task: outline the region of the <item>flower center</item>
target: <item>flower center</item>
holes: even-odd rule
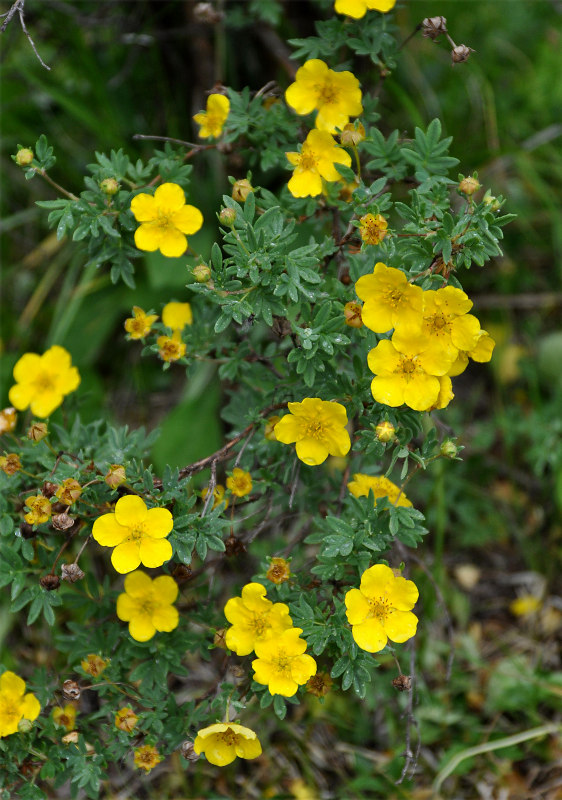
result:
[[[443,314],[436,314],[428,319],[428,326],[433,334],[439,335],[441,333],[445,332],[448,328],[448,322],[446,318]]]
[[[219,735],[222,740],[227,746],[231,746],[236,745],[238,739],[238,735],[232,729],[228,728],[226,731]]]
[[[10,704],[6,701],[0,704],[0,716],[8,719],[8,721],[15,720],[15,719],[19,720],[21,714],[18,707],[14,704]]]
[[[160,210],[158,210],[157,226],[161,229],[168,230],[169,228],[173,228],[175,227],[171,218],[171,214]]]
[[[139,607],[139,612],[144,615],[152,616],[155,608],[155,604],[152,599],[145,599],[140,602]]]
[[[34,384],[38,392],[46,392],[54,390],[55,384],[53,377],[47,372],[41,372],[35,377]]]
[[[291,658],[287,656],[282,655],[278,655],[276,659],[274,660],[274,664],[278,672],[285,674],[290,674],[291,670]]]
[[[376,598],[370,598],[369,601],[370,611],[369,616],[374,617],[383,623],[387,618],[391,610],[389,600],[385,597],[378,597]]]
[[[305,427],[305,438],[320,439],[325,437],[325,433],[323,424],[319,421],[314,421],[312,422],[308,422]]]
[[[301,169],[305,171],[309,171],[315,169],[317,165],[317,159],[315,153],[312,151],[308,151],[301,154],[300,165]]]
[[[339,101],[339,92],[337,88],[331,84],[327,83],[320,86],[319,88],[318,95],[319,101],[323,104],[333,104]]]
[[[127,541],[138,541],[145,537],[147,534],[144,523],[140,523],[135,526],[129,529],[129,535]]]
[[[262,615],[254,615],[254,619],[250,622],[250,626],[253,630],[256,636],[263,636],[266,630],[270,627],[267,623]]]
[[[416,371],[416,365],[413,359],[402,358],[400,364],[399,369],[404,375],[409,376]]]
[[[387,301],[392,307],[396,307],[402,300],[403,296],[402,292],[398,289],[392,289],[387,294]]]

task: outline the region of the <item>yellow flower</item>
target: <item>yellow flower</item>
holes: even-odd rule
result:
[[[329,68],[326,63],[318,59],[310,59],[302,67],[297,70],[295,82],[288,87],[285,93],[286,102],[300,115],[306,115],[317,109],[316,125],[318,129],[332,133],[338,128],[342,130],[348,122],[350,116],[356,116],[362,113],[361,92],[357,78],[349,71],[337,72]]]
[[[236,723],[215,723],[199,731],[195,740],[193,747],[196,754],[204,754],[208,761],[217,766],[224,766],[233,762],[236,758],[253,759],[262,754],[262,748],[255,732],[248,728]]]
[[[226,488],[221,484],[217,484],[213,491],[213,495],[214,499],[212,509],[216,508],[219,504],[224,503],[224,511],[228,508],[229,503],[228,498],[225,498]],[[208,494],[208,487],[206,487],[202,490],[201,495],[202,499],[205,500]]]
[[[531,594],[524,594],[511,602],[509,606],[511,613],[518,617],[528,617],[534,615],[542,606],[542,602],[540,598]]]
[[[250,473],[236,467],[232,471],[232,476],[227,477],[226,486],[233,494],[241,498],[251,493],[253,484]]]
[[[271,695],[279,694],[288,697],[295,695],[299,685],[305,684],[317,671],[317,663],[310,655],[305,655],[306,643],[300,636],[302,629],[298,628],[289,628],[281,633],[264,641],[256,642],[255,651],[258,658],[251,663],[255,672],[254,679],[257,683],[267,685]]]
[[[207,100],[205,112],[200,112],[193,116],[194,121],[201,126],[200,128],[199,137],[204,138],[208,138],[213,137],[218,138],[221,134],[230,110],[230,100],[224,95],[215,93],[210,95]]]
[[[26,353],[19,359],[14,368],[13,373],[16,384],[9,390],[9,400],[17,410],[23,410],[30,406],[33,415],[43,418],[50,416],[56,408],[62,404],[64,396],[74,391],[80,385],[80,376],[76,367],[71,366],[71,357],[67,350],[55,344],[40,356],[34,353]]]
[[[188,302],[169,302],[164,307],[162,313],[162,320],[165,326],[169,327],[174,331],[179,330],[183,330],[186,325],[191,325],[193,321],[193,317],[191,307]]]
[[[269,441],[277,441],[274,430],[276,424],[280,421],[280,417],[277,415],[273,415],[265,420],[264,437]]]
[[[112,564],[118,573],[127,573],[136,569],[141,563],[148,568],[157,568],[172,557],[172,546],[166,538],[173,528],[173,516],[167,509],[158,507],[149,509],[139,496],[127,495],[118,500],[115,506],[115,512],[105,514],[95,520],[92,531],[93,538],[102,546],[114,547],[111,558]]]
[[[289,414],[284,416],[277,424],[274,429],[277,440],[285,444],[296,443],[296,454],[301,461],[308,465],[318,465],[323,463],[329,455],[343,457],[349,452],[351,445],[350,437],[345,427],[348,421],[345,407],[339,403],[324,401],[318,398],[306,398],[300,402],[288,402]]]
[[[387,13],[395,6],[396,0],[336,0],[334,8],[336,12],[352,17],[356,19],[361,18],[366,14],[367,10],[376,10],[382,13]]]
[[[369,213],[360,218],[360,234],[363,241],[368,245],[377,245],[381,243],[387,234],[388,223],[382,215],[374,215]]]
[[[11,671],[6,671],[0,677],[0,738],[18,732],[18,724],[24,719],[31,722],[37,718],[41,709],[37,698],[31,693],[25,693],[25,684],[24,680]]]
[[[129,334],[129,338],[134,340],[143,339],[150,333],[152,324],[158,319],[158,315],[147,315],[141,307],[137,306],[133,306],[132,311],[133,317],[126,319],[124,325],[125,330]]]
[[[134,750],[134,764],[137,768],[145,770],[148,773],[163,760],[157,749],[153,746],[145,745]]]
[[[30,510],[24,516],[25,521],[31,525],[37,525],[46,522],[51,518],[52,508],[50,501],[41,494],[34,496],[26,499],[26,505]]]
[[[428,344],[426,351],[427,355],[432,354],[436,357],[440,354],[447,354],[452,363],[457,358],[459,351],[478,351],[477,347],[480,337],[480,323],[476,317],[467,313],[473,305],[466,294],[456,287],[448,286],[437,290],[428,290],[423,293],[423,318],[421,322],[421,332]]]
[[[452,390],[452,383],[449,374],[445,376],[437,376],[439,383],[439,392],[434,404],[427,410],[441,409],[446,408],[454,397],[454,394]]]
[[[284,559],[279,557],[270,558],[270,564],[266,574],[266,578],[275,584],[280,584],[289,580],[291,575],[290,568],[290,563]]]
[[[173,333],[172,337],[166,336],[164,335],[157,338],[157,344],[159,348],[159,354],[163,361],[168,362],[173,362],[183,357],[186,352],[186,345],[181,339],[181,331],[175,330]]]
[[[490,361],[496,344],[494,340],[487,331],[481,329],[475,346],[471,351],[459,350],[455,361],[447,373],[450,377],[454,377],[462,373],[468,365],[469,357],[478,362],[482,363]]]
[[[129,632],[132,638],[142,642],[147,641],[153,637],[157,631],[170,632],[178,626],[179,616],[177,609],[172,605],[178,596],[178,587],[173,578],[165,575],[152,579],[142,571],[138,570],[126,576],[124,584],[125,592],[119,595],[117,601],[117,615],[121,620],[129,622]]]
[[[401,335],[395,332],[391,340],[384,339],[368,355],[368,367],[376,375],[371,384],[372,396],[377,402],[394,407],[400,406],[404,403],[414,410],[423,411],[430,409],[436,404],[442,388],[438,376],[445,374],[452,364],[447,353],[427,352],[430,345],[426,337],[419,335]]]
[[[379,333],[383,333],[401,324],[410,325],[420,325],[422,321],[423,301],[424,292],[420,287],[411,285],[402,271],[394,268],[390,268],[380,261],[375,266],[374,273],[360,277],[355,286],[357,296],[365,302],[362,311],[362,320],[369,329]]]
[[[354,497],[368,496],[370,490],[372,491],[375,499],[375,506],[377,498],[387,497],[392,504],[398,506],[411,507],[412,503],[403,492],[401,493],[400,488],[384,476],[370,476],[362,473],[358,473],[353,475],[353,480],[346,485]]]
[[[136,195],[131,202],[131,210],[136,220],[141,223],[134,236],[135,242],[138,249],[151,252],[158,250],[166,257],[180,257],[186,250],[188,245],[186,235],[196,233],[203,225],[203,216],[197,208],[191,205],[186,205],[184,191],[179,185],[172,183],[164,183],[156,189],[154,195],[143,193]]]
[[[366,570],[361,577],[360,589],[352,589],[347,592],[345,598],[347,619],[352,626],[353,638],[360,648],[372,653],[380,652],[386,645],[389,638],[392,642],[402,643],[414,636],[416,632],[418,619],[411,611],[417,601],[419,593],[414,583],[401,577],[396,577],[388,566],[378,564]]]
[[[292,620],[289,615],[289,607],[283,603],[273,603],[265,597],[266,593],[265,587],[258,583],[250,583],[243,587],[240,597],[235,597],[228,600],[224,609],[224,613],[231,626],[227,631],[225,640],[227,647],[238,655],[247,655],[255,649],[256,644],[272,637],[276,637],[284,631],[292,627]]]
[[[22,465],[18,454],[10,453],[0,457],[0,470],[4,472],[5,474],[10,476],[15,474],[22,469]]]
[[[337,144],[329,132],[318,130],[311,130],[302,146],[301,152],[287,152],[286,156],[288,160],[295,168],[292,176],[288,183],[288,189],[294,197],[318,196],[322,191],[322,179],[332,182],[340,180],[341,176],[337,171],[336,164],[351,165],[351,156]]]
[[[69,506],[76,502],[82,494],[82,486],[74,479],[70,478],[64,480],[55,493],[58,500],[62,503]]]
[[[17,415],[15,409],[11,407],[8,407],[0,411],[0,435],[11,432],[15,429],[17,422]]]
[[[129,733],[133,731],[138,721],[138,716],[136,715],[131,707],[123,707],[115,714],[115,726],[122,731]]]
[[[52,717],[56,725],[63,727],[68,731],[72,731],[75,726],[75,722],[77,711],[75,707],[71,704],[66,704],[64,708],[58,707],[54,708],[52,712]]]
[[[103,673],[110,663],[110,659],[103,658],[96,654],[88,654],[86,658],[81,661],[81,667],[85,672],[93,677],[98,677]]]

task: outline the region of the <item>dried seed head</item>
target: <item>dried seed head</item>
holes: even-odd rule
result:
[[[59,588],[60,584],[60,579],[58,575],[51,574],[47,574],[40,578],[40,585],[45,589],[49,591],[55,590]]]
[[[467,60],[472,52],[475,52],[475,50],[463,44],[455,46],[452,50],[451,54],[453,65],[456,63],[461,63]]]
[[[344,127],[340,135],[340,141],[343,146],[348,147],[355,146],[365,139],[366,133],[364,126],[358,121],[355,123],[347,123]]]
[[[226,556],[235,556],[240,554],[246,552],[246,548],[243,542],[231,535],[225,542],[225,552]]]
[[[434,16],[436,17],[426,18],[422,21],[422,35],[435,41],[440,35],[447,32],[446,22],[446,18],[442,16]]]
[[[182,743],[180,750],[182,755],[186,760],[195,762],[199,759],[199,755],[195,752],[193,742],[187,740]]]
[[[22,465],[20,459],[18,455],[13,453],[8,454],[0,457],[0,470],[3,471],[6,475],[11,476],[15,474],[22,469]]]
[[[15,429],[17,421],[17,413],[13,407],[9,407],[0,411],[0,434],[12,432]]]
[[[82,669],[93,677],[97,677],[103,673],[110,663],[110,658],[104,658],[96,654],[88,654],[86,658],[81,661]]]
[[[65,512],[64,512],[53,515],[52,520],[51,520],[53,528],[60,531],[68,530],[70,528],[74,525],[75,519],[70,516]]]
[[[62,738],[62,742],[65,744],[77,744],[79,736],[78,731],[74,730],[66,734]]]
[[[265,577],[275,584],[280,584],[290,580],[290,563],[286,560],[280,557],[275,557],[270,559],[270,565]]]
[[[189,565],[181,564],[177,564],[174,568],[172,572],[172,576],[178,585],[185,583],[190,580],[193,574],[193,571]]]
[[[319,672],[308,680],[306,687],[306,691],[319,698],[324,696],[330,692],[333,682],[329,674],[324,672]]]
[[[411,676],[401,674],[393,679],[392,684],[394,688],[401,692],[408,691],[412,688],[412,681]]]
[[[213,643],[215,647],[226,650],[227,649],[225,637],[226,629],[220,628],[215,631]]]
[[[43,496],[49,499],[54,496],[58,488],[58,485],[54,483],[49,481],[45,481],[42,487],[41,491]]]
[[[85,574],[83,570],[75,563],[71,563],[69,564],[63,564],[61,567],[61,573],[62,579],[70,583],[73,583],[84,578]]]
[[[32,526],[23,520],[20,525],[20,531],[22,538],[27,539],[33,538],[35,536],[35,532]]]
[[[126,481],[126,472],[124,466],[117,464],[111,464],[108,471],[104,477],[104,481],[110,488],[115,489]]]
[[[64,699],[67,700],[76,701],[80,699],[81,693],[81,689],[77,682],[70,679],[64,681],[62,687],[62,691]]]

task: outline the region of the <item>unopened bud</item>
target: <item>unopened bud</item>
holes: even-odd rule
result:
[[[214,647],[226,650],[227,648],[225,638],[226,631],[223,627],[215,631],[213,643]]]
[[[67,512],[64,512],[53,515],[51,521],[52,525],[56,530],[63,531],[67,530],[73,526],[76,518],[70,517]]]
[[[395,433],[396,431],[394,425],[390,422],[385,420],[378,423],[375,429],[376,436],[379,441],[386,443],[392,441],[395,437]]]
[[[23,167],[28,166],[32,163],[34,156],[33,150],[29,148],[22,148],[17,151],[15,158],[17,165]]]
[[[408,691],[412,688],[412,680],[411,676],[401,674],[392,680],[392,684],[394,688],[401,692]]]
[[[67,678],[64,682],[62,686],[62,691],[64,699],[67,700],[75,701],[79,700],[81,695],[81,691],[80,687],[76,681]]]
[[[235,201],[239,202],[244,203],[248,195],[254,191],[254,190],[250,182],[246,179],[241,179],[236,181],[233,185],[232,190],[232,197]]]
[[[63,564],[61,567],[61,573],[62,579],[70,583],[73,583],[84,578],[85,574],[83,570],[75,563],[71,563],[69,564]]]
[[[104,478],[105,483],[111,488],[114,489],[127,481],[125,469],[122,465],[112,464]]]
[[[451,440],[445,440],[440,447],[440,452],[444,457],[451,458],[455,458],[459,451],[457,445]]]
[[[232,226],[236,218],[236,210],[231,208],[223,208],[219,215],[219,221],[223,224],[227,225]]]
[[[14,408],[10,407],[0,410],[0,435],[2,434],[11,432],[15,429],[17,421],[17,414]]]
[[[264,436],[268,441],[277,441],[274,431],[275,426],[280,420],[280,416],[274,415],[267,419],[265,423]]]
[[[180,750],[182,755],[186,760],[195,762],[199,759],[199,755],[195,751],[193,742],[187,740],[182,743]]]
[[[446,18],[442,16],[437,16],[429,18],[424,18],[422,25],[422,35],[427,38],[430,38],[435,41],[440,35],[447,32],[446,22]]]
[[[340,141],[343,146],[348,147],[355,146],[364,140],[366,134],[364,126],[359,122],[354,123],[347,123],[342,130],[340,137]]]
[[[344,305],[344,316],[346,325],[356,328],[362,327],[363,323],[361,313],[361,304],[351,301]]]
[[[58,589],[60,586],[60,580],[59,576],[52,574],[48,574],[40,577],[40,584],[45,590],[52,591]]]
[[[501,207],[501,203],[495,196],[491,195],[490,190],[488,190],[483,198],[483,203],[489,206],[490,210],[494,212],[498,211]]]
[[[26,718],[21,718],[17,725],[17,729],[19,733],[28,733],[32,730],[33,726],[33,722]]]
[[[112,196],[116,194],[120,188],[120,184],[115,178],[111,177],[112,178],[107,178],[101,181],[100,186],[101,191],[108,196]]]
[[[461,63],[467,60],[472,52],[475,52],[475,50],[463,44],[455,46],[452,50],[451,54],[453,65],[456,63]]]
[[[209,281],[211,277],[211,270],[209,266],[202,263],[197,265],[193,269],[193,275],[196,282],[201,283],[205,283]]]
[[[34,421],[31,425],[27,432],[27,437],[35,443],[38,443],[48,435],[48,428],[46,423]]]
[[[466,177],[461,180],[458,186],[459,190],[464,194],[471,196],[482,187],[478,180],[474,177]]]

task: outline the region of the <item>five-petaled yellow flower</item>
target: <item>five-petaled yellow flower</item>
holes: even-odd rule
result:
[[[166,362],[173,362],[178,360],[184,356],[186,352],[186,345],[181,338],[181,331],[175,329],[171,337],[164,335],[158,337],[156,342],[159,349],[159,354],[161,359]]]
[[[336,0],[334,8],[336,12],[358,19],[363,17],[368,10],[376,10],[382,13],[387,13],[395,6],[396,0]]]
[[[204,755],[209,762],[217,766],[224,766],[233,762],[236,758],[253,759],[262,754],[262,748],[255,732],[244,726],[231,722],[226,723],[215,723],[199,731],[193,745],[195,753]]]
[[[424,293],[421,287],[411,285],[408,281],[406,276],[401,270],[387,267],[383,262],[378,262],[375,266],[373,273],[360,277],[355,286],[357,296],[365,302],[361,314],[363,322],[369,329],[379,333],[383,333],[400,325],[417,326],[421,325],[423,308],[423,297]]]
[[[24,410],[29,406],[33,415],[42,418],[50,416],[56,408],[62,404],[64,396],[74,391],[80,385],[80,376],[77,368],[71,365],[71,357],[67,350],[54,344],[41,356],[34,353],[26,353],[17,362],[14,367],[13,374],[16,384],[9,390],[9,400],[17,410]]]
[[[173,516],[166,508],[148,508],[140,496],[126,495],[118,500],[115,506],[115,512],[105,514],[95,520],[92,531],[93,538],[101,545],[114,548],[111,558],[112,564],[118,573],[127,573],[133,571],[141,564],[150,568],[159,567],[172,557],[172,546],[166,538],[173,528]]]
[[[110,663],[110,659],[102,657],[96,654],[88,654],[86,659],[81,660],[81,667],[85,672],[93,677],[98,677],[103,673]]]
[[[143,339],[150,333],[153,323],[158,319],[158,315],[153,314],[147,315],[141,307],[137,306],[133,306],[132,310],[133,316],[125,320],[124,327],[130,338],[134,340]]]
[[[80,497],[82,492],[82,488],[80,484],[76,479],[69,478],[62,481],[62,482],[57,489],[55,495],[59,501],[65,505],[69,506],[75,503]]]
[[[243,470],[235,466],[231,476],[227,477],[226,486],[233,494],[240,498],[248,495],[252,491],[253,483],[250,473]]]
[[[26,685],[24,680],[11,671],[6,671],[0,677],[0,738],[18,732],[18,724],[23,720],[34,721],[42,710],[38,701],[34,694],[25,692]]]
[[[336,72],[328,67],[326,63],[319,59],[310,59],[297,70],[295,82],[288,87],[285,94],[286,102],[300,115],[306,115],[317,109],[316,128],[333,134],[337,128],[342,129],[349,121],[349,117],[361,114],[363,110],[359,80],[349,71]]]
[[[372,653],[380,652],[386,645],[388,639],[397,643],[402,643],[414,636],[416,632],[418,619],[411,611],[417,601],[419,593],[414,583],[401,577],[396,577],[389,566],[378,564],[366,570],[362,575],[359,589],[350,589],[345,596],[346,612],[348,620],[352,627],[353,638],[360,648]]]
[[[459,351],[471,352],[477,350],[481,332],[480,323],[476,317],[468,313],[473,304],[464,291],[455,287],[447,286],[437,290],[423,291],[423,317],[420,322],[422,335],[428,342],[426,353],[432,353],[437,357],[441,354],[446,354],[452,362],[457,358]]]
[[[346,485],[350,491],[355,497],[368,496],[370,490],[372,491],[375,499],[375,506],[377,498],[387,497],[393,505],[411,507],[412,503],[400,489],[400,488],[384,476],[372,476],[360,473],[353,474],[353,480]]]
[[[196,233],[203,225],[203,216],[197,208],[191,205],[186,205],[184,191],[179,185],[172,183],[164,183],[156,189],[154,195],[143,193],[136,195],[131,202],[131,210],[136,220],[141,223],[134,236],[135,243],[138,249],[151,252],[158,250],[166,257],[179,257],[187,250],[187,236]]]
[[[362,240],[369,245],[376,245],[380,244],[388,233],[388,221],[380,214],[374,215],[370,213],[360,217],[360,225],[359,229]]]
[[[136,715],[131,707],[123,707],[116,713],[114,722],[116,727],[124,732],[131,733],[136,726],[139,717]]]
[[[129,574],[125,579],[124,586],[125,592],[119,595],[117,599],[117,615],[120,619],[129,623],[129,632],[132,638],[138,641],[145,642],[152,638],[157,631],[170,632],[178,626],[179,616],[177,609],[173,606],[178,594],[178,586],[171,576],[159,576],[153,580],[143,572],[138,570]]]
[[[305,684],[317,671],[316,661],[310,656],[305,654],[307,642],[299,637],[303,630],[299,628],[290,628],[277,635],[256,643],[255,652],[258,657],[251,663],[254,670],[254,680],[258,683],[267,685],[271,695],[279,694],[288,697],[295,695],[299,685]]]
[[[149,745],[144,745],[134,750],[134,765],[138,768],[143,770],[148,773],[163,760],[162,757],[156,747]]]
[[[77,710],[72,704],[66,704],[63,708],[58,706],[53,709],[52,714],[52,718],[56,725],[63,727],[68,731],[72,731],[74,729]]]
[[[26,505],[30,510],[24,516],[25,521],[30,525],[37,525],[46,522],[50,519],[52,511],[52,507],[50,502],[44,495],[40,494],[26,499]]]
[[[194,121],[200,125],[199,137],[204,138],[208,138],[213,137],[218,138],[221,134],[230,110],[230,101],[225,95],[214,93],[208,96],[205,112],[200,112],[193,116]]]
[[[323,463],[329,455],[343,457],[349,452],[351,445],[350,436],[345,427],[348,421],[345,407],[339,403],[326,401],[316,398],[306,398],[301,402],[288,402],[290,414],[286,415],[275,425],[274,432],[278,441],[285,444],[296,443],[296,452],[299,459],[307,465],[318,465]]]
[[[193,324],[193,316],[191,307],[188,302],[169,302],[164,307],[162,311],[162,322],[166,326],[174,331],[179,330],[183,330],[185,326]]]
[[[288,606],[283,603],[273,603],[265,597],[267,589],[260,583],[250,583],[243,587],[240,597],[235,597],[228,600],[224,609],[225,616],[232,626],[227,630],[225,640],[228,648],[240,656],[250,654],[255,648],[257,644],[271,637],[276,637],[285,630],[291,628],[292,624]]]
[[[301,152],[287,152],[286,157],[295,168],[292,176],[288,183],[288,189],[294,197],[318,196],[322,191],[322,179],[332,182],[340,180],[341,176],[337,170],[337,164],[351,166],[351,156],[337,144],[329,132],[318,130],[311,130],[302,146]]]

